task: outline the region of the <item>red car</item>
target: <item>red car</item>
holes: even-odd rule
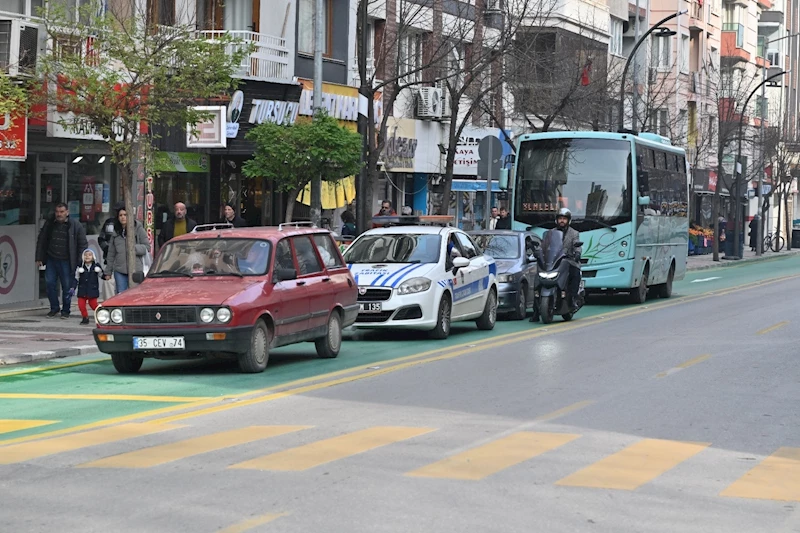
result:
[[[201,226],[191,233],[171,239],[160,251],[146,277],[137,272],[133,279],[142,283],[108,299],[95,312],[94,338],[100,350],[111,355],[114,366],[121,373],[136,373],[140,368],[144,358],[181,359],[217,354],[236,356],[242,372],[261,372],[267,367],[270,348],[314,340],[318,356],[325,358],[337,357],[341,346],[342,329],[354,323],[358,314],[357,287],[330,232],[326,230],[296,225],[251,228],[219,229],[211,224],[212,229]]]

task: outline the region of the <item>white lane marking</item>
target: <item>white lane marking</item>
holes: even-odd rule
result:
[[[691,283],[695,283],[706,282],[711,281],[717,279],[721,279],[721,277],[708,277],[710,278],[705,278],[693,280]]]

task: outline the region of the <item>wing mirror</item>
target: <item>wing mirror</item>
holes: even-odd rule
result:
[[[649,206],[651,202],[650,201],[650,197],[648,196],[639,196],[638,199],[638,205],[641,206]]]
[[[145,276],[143,272],[134,272],[132,275],[132,279],[134,283],[139,284],[143,282],[145,278]]]
[[[286,281],[293,280],[297,278],[297,273],[295,269],[282,268],[278,268],[275,272],[275,278],[276,282]]]
[[[452,261],[454,268],[457,269],[468,267],[470,263],[469,259],[462,257],[457,257],[452,260]]]

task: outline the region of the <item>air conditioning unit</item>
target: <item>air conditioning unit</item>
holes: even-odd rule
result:
[[[34,24],[15,19],[0,19],[0,71],[11,77],[34,75],[40,48],[40,27]]]
[[[446,82],[444,81],[436,82],[436,87],[441,91],[442,97],[442,105],[441,118],[447,118],[451,117],[451,97],[450,93],[447,89]]]
[[[416,114],[417,118],[426,119],[442,118],[442,90],[437,87],[421,87],[417,89],[416,100]]]

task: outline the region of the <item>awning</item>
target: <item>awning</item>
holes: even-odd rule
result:
[[[461,192],[468,191],[485,192],[487,187],[486,180],[453,179],[451,190]],[[498,181],[492,180],[492,192],[501,192]]]
[[[355,176],[351,176],[337,181],[323,181],[321,194],[322,200],[322,209],[335,209],[343,207],[347,205],[353,201],[356,195],[355,184]],[[311,185],[310,183],[297,195],[297,201],[305,205],[311,205]]]

